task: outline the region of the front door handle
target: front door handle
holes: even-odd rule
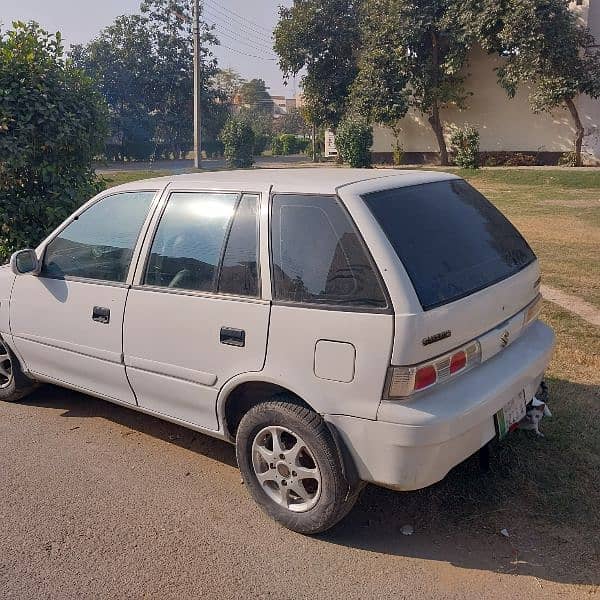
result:
[[[92,314],[92,320],[98,322],[102,324],[109,324],[110,320],[110,309],[104,307],[94,306]]]

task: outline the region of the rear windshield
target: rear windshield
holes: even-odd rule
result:
[[[463,180],[451,180],[387,190],[368,194],[362,197],[382,228],[406,269],[423,308],[427,310],[443,305],[466,296],[511,276],[533,262],[535,256],[528,244],[514,227],[485,197]]]

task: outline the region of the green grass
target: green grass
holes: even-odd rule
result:
[[[104,174],[101,177],[107,188],[113,187],[127,183],[145,179],[154,178],[169,175],[171,171],[115,171],[114,173]]]

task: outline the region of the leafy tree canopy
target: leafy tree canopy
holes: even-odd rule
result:
[[[305,68],[306,72],[302,79],[306,115],[314,124],[336,126],[343,117],[347,109],[349,90],[358,70],[357,64],[360,48],[359,9],[364,0],[295,0],[293,6],[280,8],[280,20],[275,30],[275,49],[280,59],[280,67],[288,77],[296,75]]]
[[[13,23],[13,28],[0,34],[0,261],[4,261],[17,249],[36,245],[77,207],[100,190],[102,186],[92,170],[92,159],[101,151],[106,131],[106,106],[93,81],[64,57],[60,34],[51,35],[34,23]]]
[[[192,147],[193,83],[193,45],[191,3],[181,0],[143,0],[140,7],[141,14],[118,17],[113,24],[106,28],[88,45],[74,47],[72,53],[74,61],[97,80],[110,108],[112,157],[146,158],[151,155],[180,155]],[[203,82],[202,102],[205,110],[204,131],[209,139],[216,139],[226,117],[223,105],[224,97],[211,81],[217,72],[216,62],[209,47],[218,43],[210,28],[202,22]]]
[[[600,49],[588,29],[579,23],[576,13],[570,9],[568,0],[503,0],[499,3],[486,0],[485,10],[481,10],[478,0],[471,0],[467,14],[477,23],[479,38],[484,48],[501,56],[504,62],[497,70],[499,83],[510,97],[514,97],[519,87],[527,83],[531,91],[529,98],[531,107],[535,112],[548,111],[561,107],[568,109],[572,118],[576,132],[574,146],[577,166],[581,164],[581,152],[584,129],[574,100],[581,94],[586,94],[594,98],[600,97]]]
[[[271,115],[273,114],[273,102],[267,88],[264,80],[260,79],[251,79],[253,80],[243,82],[240,86],[238,91],[241,103],[248,108],[256,112]]]

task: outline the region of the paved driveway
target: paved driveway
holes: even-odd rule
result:
[[[491,520],[489,528],[465,515],[463,522],[449,524],[442,513],[433,525],[420,519],[422,496],[368,488],[352,514],[333,531],[312,539],[289,532],[264,517],[249,498],[238,473],[232,447],[174,425],[76,393],[45,386],[19,404],[0,404],[0,596],[1,600],[144,598],[168,599],[209,598],[388,598],[533,599],[593,597],[595,588],[574,586],[567,559],[526,528],[513,532],[510,540],[502,537]],[[400,528],[408,522],[416,526],[412,537],[401,536]]]

